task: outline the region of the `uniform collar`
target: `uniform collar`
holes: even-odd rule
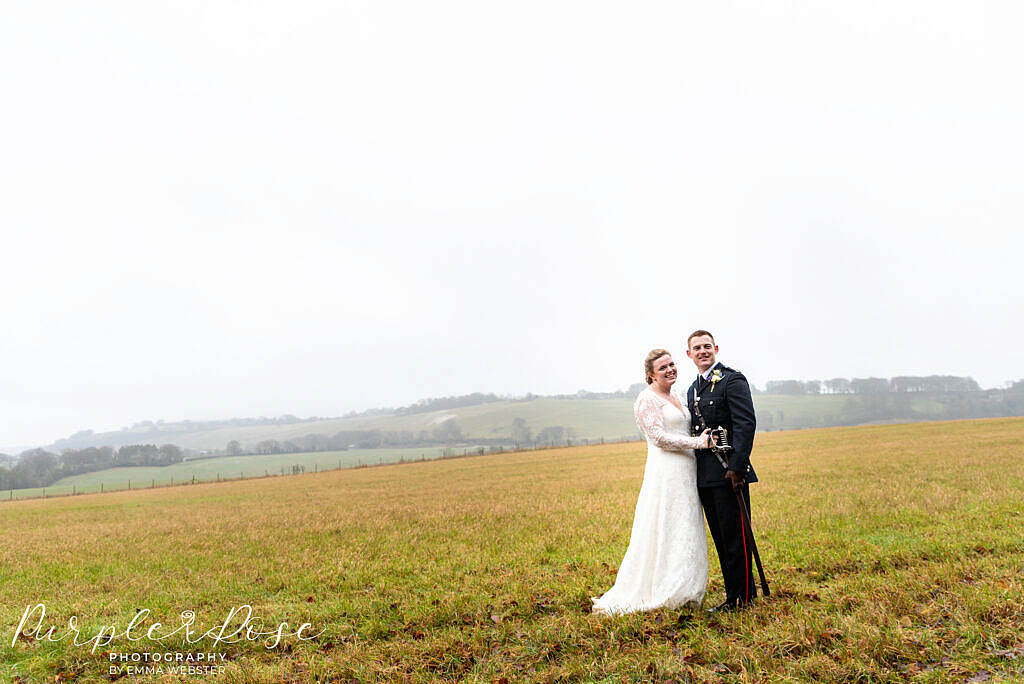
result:
[[[708,368],[706,372],[699,375],[704,381],[708,381],[709,378],[714,369],[720,365],[722,365],[717,361],[712,367]]]

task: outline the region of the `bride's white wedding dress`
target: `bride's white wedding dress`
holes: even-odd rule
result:
[[[642,485],[638,496],[629,544],[618,570],[614,586],[600,598],[592,597],[592,612],[611,615],[662,608],[673,608],[702,601],[708,580],[708,556],[703,514],[696,487],[696,463],[693,449],[701,445],[700,438],[690,436],[690,418],[684,398],[672,391],[683,407],[682,411],[647,387],[639,395],[634,406],[635,420],[648,441],[648,453]]]

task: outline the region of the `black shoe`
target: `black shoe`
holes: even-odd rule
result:
[[[710,614],[714,614],[736,610],[738,603],[734,600],[727,599],[720,604],[705,611]]]
[[[754,600],[753,598],[746,602],[741,599],[728,599],[728,598],[720,604],[707,610],[707,612],[712,614],[740,610],[753,604]]]

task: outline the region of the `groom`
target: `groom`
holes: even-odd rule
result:
[[[694,434],[699,434],[705,426],[710,428],[725,427],[733,450],[725,454],[728,467],[723,467],[715,453],[707,449],[696,449],[698,492],[718,555],[725,585],[726,600],[710,611],[733,610],[747,605],[756,597],[750,544],[744,532],[736,491],[743,491],[748,509],[745,513],[749,518],[749,500],[748,483],[758,481],[749,461],[755,430],[755,418],[749,385],[742,373],[718,363],[716,357],[719,350],[710,332],[699,329],[688,336],[686,354],[697,366],[699,376],[687,391],[687,404],[691,415]],[[698,409],[705,425],[701,425]]]

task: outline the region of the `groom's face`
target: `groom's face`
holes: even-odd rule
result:
[[[704,372],[715,364],[718,347],[710,336],[705,335],[691,338],[689,342],[689,347],[686,353],[696,365],[700,373]]]

